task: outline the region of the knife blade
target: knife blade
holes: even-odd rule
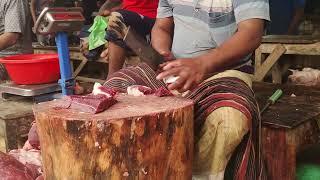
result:
[[[140,59],[150,65],[153,70],[157,70],[160,64],[164,62],[164,57],[151,47],[151,45],[147,43],[147,41],[138,34],[129,26],[127,30],[123,39],[123,40],[126,44],[136,55],[140,57]]]

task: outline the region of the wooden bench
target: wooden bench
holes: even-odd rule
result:
[[[282,83],[282,71],[288,69],[291,63],[289,61],[282,69],[279,64],[279,60],[282,55],[320,55],[320,46],[319,37],[307,36],[291,36],[272,35],[264,37],[260,46],[255,52],[255,68],[254,81],[263,81],[270,70],[272,74],[272,79],[273,83]]]
[[[33,103],[29,101],[23,100],[9,101],[1,100],[0,98],[0,151],[5,152],[14,149],[21,148],[27,138],[28,133],[32,122],[34,121],[34,117],[33,113],[32,108]]]
[[[316,89],[308,87],[300,86],[276,85],[264,83],[254,83],[254,89],[261,108],[264,105],[267,99],[277,88],[281,88],[284,92],[284,96],[275,104],[270,107],[262,116],[263,124],[262,140],[263,146],[263,155],[266,163],[269,179],[274,180],[290,180],[295,179],[296,167],[296,155],[310,145],[318,143],[320,134],[318,123],[320,120],[320,91]]]

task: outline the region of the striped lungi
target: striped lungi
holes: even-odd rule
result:
[[[225,171],[230,172],[232,179],[247,180],[256,180],[261,173],[260,169],[257,165],[259,164],[257,156],[258,150],[258,123],[260,119],[258,106],[254,97],[254,93],[251,89],[251,80],[249,75],[235,70],[229,70],[218,74],[206,80],[196,88],[185,94],[184,97],[194,100],[195,104],[195,119],[194,123],[195,135],[195,145],[193,175],[193,179],[223,179],[225,175]],[[128,86],[135,85],[142,85],[155,89],[166,86],[163,82],[156,79],[156,74],[147,64],[140,64],[139,66],[123,69],[111,75],[104,85],[110,88],[113,88],[121,92],[125,92]]]

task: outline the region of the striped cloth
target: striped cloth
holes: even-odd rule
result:
[[[240,79],[231,77],[224,77],[207,81],[206,81],[190,92],[184,97],[194,100],[195,104],[195,116],[196,118],[194,124],[195,134],[196,138],[203,125],[206,118],[210,113],[221,107],[231,107],[236,109],[243,113],[246,116],[250,123],[250,131],[244,138],[241,143],[237,148],[232,158],[233,163],[228,167],[233,169],[233,179],[242,180],[251,180],[260,179],[261,172],[259,173],[258,161],[257,154],[259,149],[258,144],[258,123],[260,119],[259,111],[257,103],[254,97],[254,93],[248,85]],[[115,89],[121,92],[126,92],[127,86],[138,85],[148,86],[153,89],[167,86],[163,82],[156,79],[156,73],[147,64],[140,64],[139,66],[123,69],[109,77],[104,86]]]

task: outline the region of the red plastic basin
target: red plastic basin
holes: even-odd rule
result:
[[[57,54],[29,54],[25,55],[19,55],[0,58],[0,63],[4,64],[5,67],[12,81],[18,84],[26,85],[37,84],[44,84],[53,82],[57,82],[60,77],[59,60]]]

